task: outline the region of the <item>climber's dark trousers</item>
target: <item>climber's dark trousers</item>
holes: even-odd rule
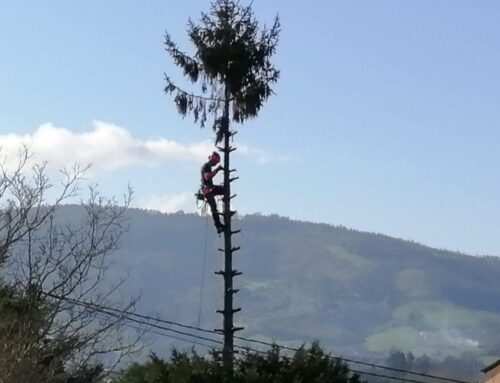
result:
[[[219,214],[217,210],[217,206],[215,198],[215,196],[222,195],[224,194],[224,190],[223,186],[217,185],[213,187],[213,188],[209,193],[205,194],[205,197],[208,204],[210,206],[211,212],[215,226],[218,227],[222,226],[220,220]]]

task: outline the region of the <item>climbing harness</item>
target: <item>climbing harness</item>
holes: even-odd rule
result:
[[[194,195],[196,199],[196,205],[198,210],[201,210],[201,215],[206,215],[207,211],[207,205],[208,205],[204,195],[201,189],[196,193]]]
[[[208,207],[208,203],[206,199],[205,195],[211,191],[211,189],[203,186],[194,194],[196,203],[197,209],[201,211],[201,215],[206,215],[207,213]],[[218,212],[220,210],[222,206],[221,199],[219,198],[215,198],[215,199],[217,206],[217,208]]]

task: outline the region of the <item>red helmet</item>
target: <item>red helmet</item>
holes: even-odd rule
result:
[[[219,154],[218,153],[214,151],[209,157],[209,160],[213,161],[217,163],[218,162],[220,162],[220,158],[221,159]]]

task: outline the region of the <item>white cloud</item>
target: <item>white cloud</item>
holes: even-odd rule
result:
[[[196,203],[195,198],[192,192],[184,192],[175,194],[170,193],[162,194],[149,194],[139,199],[134,205],[140,208],[159,211],[165,213],[172,213],[180,211],[189,212],[196,212]]]
[[[247,156],[254,158],[257,162],[261,163],[278,162],[288,162],[292,159],[289,156],[277,155],[268,152],[262,149],[251,147],[244,145],[237,145],[238,153],[242,155]]]
[[[113,170],[137,164],[150,165],[155,165],[169,161],[190,161],[203,162],[214,148],[213,143],[209,140],[188,144],[184,144],[161,137],[142,139],[134,136],[126,129],[117,125],[100,121],[94,121],[91,129],[85,132],[75,132],[65,128],[57,127],[51,123],[42,124],[31,134],[12,134],[0,135],[0,144],[2,156],[14,166],[20,146],[27,145],[33,155],[32,162],[48,161],[54,167],[72,166],[75,162],[83,165],[92,164],[92,170]],[[237,154],[250,157],[259,162],[282,161],[287,158],[272,155],[264,150],[243,145],[239,145]]]
[[[0,144],[3,156],[14,162],[21,145],[27,145],[33,155],[33,162],[47,161],[56,166],[67,166],[75,163],[86,164],[92,163],[94,169],[112,170],[136,164],[154,164],[170,160],[185,160],[202,161],[213,148],[212,144],[208,141],[191,144],[182,144],[162,137],[144,140],[135,137],[126,129],[115,124],[98,121],[94,121],[91,130],[81,133],[72,131],[68,129],[57,127],[50,123],[43,124],[31,134],[20,135],[16,134],[0,135]]]

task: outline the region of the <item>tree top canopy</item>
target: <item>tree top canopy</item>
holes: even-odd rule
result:
[[[174,101],[181,115],[192,113],[196,122],[204,126],[208,113],[214,113],[215,119],[224,102],[228,102],[231,109],[232,120],[242,123],[245,119],[256,117],[263,104],[273,92],[271,85],[279,80],[279,72],[273,65],[270,60],[276,51],[280,30],[279,19],[277,15],[272,26],[260,28],[250,5],[244,6],[233,0],[217,0],[211,3],[209,13],[202,13],[199,23],[188,20],[188,35],[195,48],[195,53],[192,57],[181,51],[166,32],[165,47],[177,66],[183,70],[183,74],[192,82],[201,84],[201,95],[195,95],[176,86],[167,75],[165,92],[174,95]]]

